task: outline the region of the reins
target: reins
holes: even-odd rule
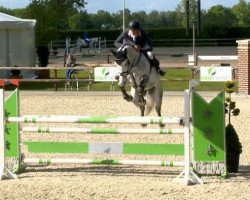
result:
[[[131,65],[130,62],[127,60],[128,68],[128,70],[119,74],[124,77],[126,76],[124,75],[125,73],[127,77],[128,73],[129,75],[132,69],[133,68],[139,63],[141,56],[142,53],[140,51],[139,56],[137,59],[135,58],[132,63]],[[126,58],[123,60],[127,59],[128,58]]]

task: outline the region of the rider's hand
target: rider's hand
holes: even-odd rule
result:
[[[137,51],[140,51],[141,48],[140,45],[136,45],[135,48]]]

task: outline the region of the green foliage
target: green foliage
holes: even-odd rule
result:
[[[249,26],[250,22],[250,17],[249,19],[250,13],[250,2],[246,2],[245,0],[239,0],[239,3],[232,7],[232,12],[234,15],[237,21],[238,25],[242,27]]]
[[[57,38],[63,40],[67,37],[70,37],[72,39],[77,39],[78,37],[82,37],[83,33],[87,31],[89,35],[89,37],[93,38],[94,37],[104,37],[108,40],[115,40],[121,32],[121,30],[101,30],[103,31],[97,30],[80,30],[78,31],[60,31],[59,38]]]
[[[229,88],[226,88],[226,93],[230,94],[234,92],[234,90]]]
[[[229,97],[225,97],[225,101],[228,102],[232,101],[231,100]],[[226,103],[225,102],[225,104],[226,104]]]
[[[233,101],[232,100],[231,95],[234,91],[235,93],[235,83],[231,81],[227,81],[225,84],[225,90],[228,95],[225,99],[225,114],[229,115],[228,116],[228,124],[231,124],[231,116],[235,116],[239,115],[240,111],[237,107],[236,109],[236,103]]]
[[[226,89],[233,89],[235,87],[235,83],[230,81],[227,81],[225,84]]]
[[[177,39],[184,38],[186,37],[186,33],[184,28],[162,28],[160,29],[148,29],[146,30],[152,39],[152,40],[161,39]]]
[[[84,9],[87,0],[31,0],[29,5],[23,9],[8,9],[0,6],[0,11],[12,15],[23,18],[37,19],[36,30],[36,41],[37,45],[45,45],[50,41],[56,39],[65,39],[65,37],[70,37],[74,39],[81,36],[83,32],[91,30],[96,30],[96,32],[91,32],[90,37],[104,37],[108,40],[114,40],[122,30],[123,12],[121,10],[116,13],[110,13],[101,9],[94,14],[89,14]],[[250,35],[250,2],[243,0],[239,0],[239,3],[231,8],[227,8],[220,5],[212,6],[210,9],[201,11],[202,23],[202,32],[198,39],[223,38],[248,38]],[[161,41],[153,45],[158,46],[191,46],[191,42],[187,44],[181,43],[176,45],[177,41],[169,43],[168,39],[186,39],[184,4],[185,0],[182,0],[178,5],[174,11],[159,12],[154,10],[149,13],[144,11],[132,12],[128,9],[125,9],[125,22],[127,27],[130,20],[135,19],[141,22],[142,27],[148,31],[153,40],[165,40],[165,42]],[[195,20],[196,16],[196,0],[190,0],[190,19]],[[77,33],[67,32],[68,31],[77,31]],[[104,32],[109,29],[112,32]]]
[[[229,95],[225,98],[225,114],[228,115],[228,123],[225,129],[226,137],[226,147],[227,159],[229,159],[228,155],[229,156],[232,154],[238,154],[242,153],[242,144],[240,143],[238,135],[236,131],[231,123],[231,116],[235,116],[239,115],[240,111],[237,107],[236,109],[236,103],[231,99],[231,95],[235,90],[235,83],[230,81],[227,81],[225,84],[226,93]],[[233,163],[227,163],[228,169],[230,169],[230,165]]]
[[[0,6],[0,12],[11,15],[15,15],[14,14],[13,10],[6,8],[2,6]]]
[[[233,109],[232,114],[235,116],[239,115],[240,111],[238,108],[234,108],[236,109]]]

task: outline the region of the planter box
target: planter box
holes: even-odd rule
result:
[[[237,173],[238,171],[239,164],[240,154],[227,153],[227,169],[228,173]]]

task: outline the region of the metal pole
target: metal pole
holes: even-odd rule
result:
[[[201,4],[200,0],[197,0],[197,35],[200,36],[201,32]]]
[[[125,30],[125,0],[123,0],[123,30]]]
[[[195,51],[195,24],[193,21],[193,56],[194,62],[194,66],[196,66],[196,62]]]
[[[187,0],[185,1],[185,5],[186,19],[186,35],[188,38],[189,34],[189,23],[190,19],[189,10],[189,0]]]

